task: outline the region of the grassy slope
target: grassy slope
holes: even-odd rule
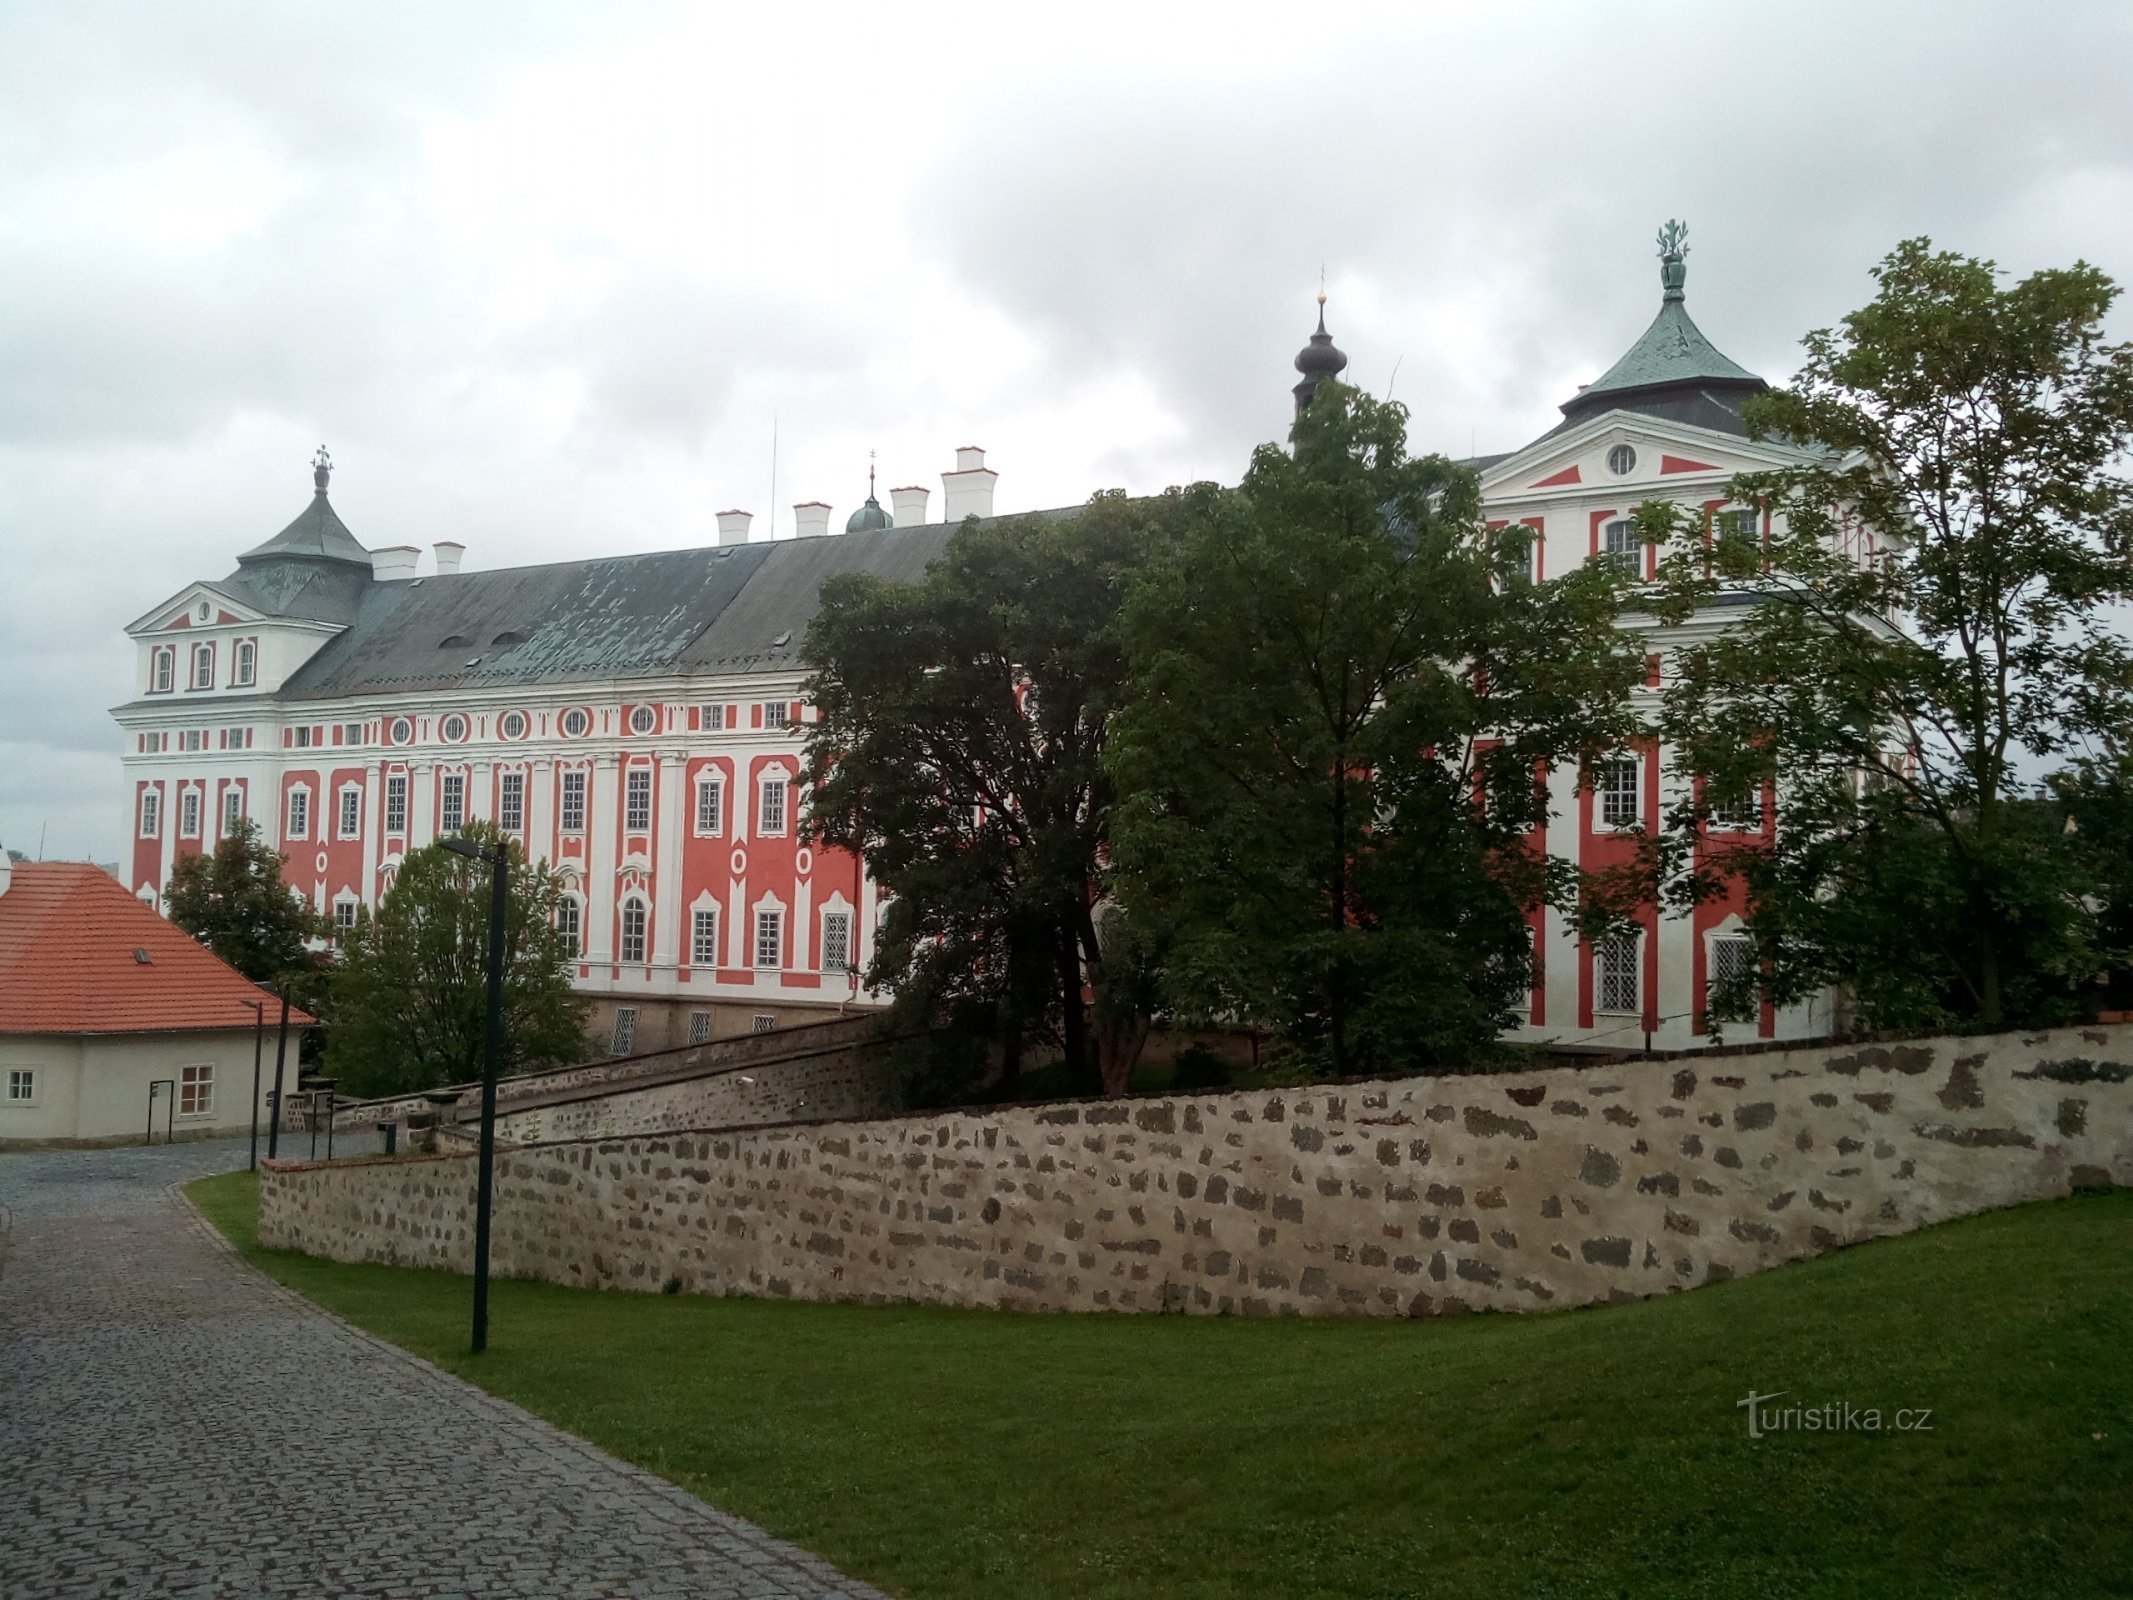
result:
[[[494,1290],[490,1352],[466,1356],[467,1280],[257,1250],[249,1174],[197,1182],[191,1195],[266,1272],[342,1315],[894,1591],[916,1596],[2133,1595],[2133,1192],[2003,1211],[1690,1294],[1600,1311],[1411,1323],[1000,1314],[629,1295],[503,1281]],[[1747,1436],[1736,1402],[1752,1388],[1805,1401],[1935,1409],[1931,1434]]]

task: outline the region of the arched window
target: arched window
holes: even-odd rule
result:
[[[174,649],[160,648],[152,651],[152,692],[166,693],[172,690],[174,673]]]
[[[1641,578],[1643,562],[1642,546],[1633,523],[1627,519],[1617,519],[1608,522],[1603,529],[1603,558],[1631,578]]]
[[[646,961],[646,935],[647,917],[645,903],[632,896],[624,901],[621,908],[621,932],[619,958],[622,963],[641,964]]]
[[[240,686],[249,686],[254,683],[256,675],[256,646],[251,640],[237,642],[234,655],[233,682]]]
[[[212,689],[214,681],[214,645],[206,643],[193,646],[190,688],[197,690]]]

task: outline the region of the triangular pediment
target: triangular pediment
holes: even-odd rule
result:
[[[1493,503],[1515,501],[1526,497],[1557,498],[1623,489],[1641,496],[1667,492],[1674,485],[1719,484],[1738,473],[1800,464],[1807,457],[1797,448],[1777,442],[1752,440],[1638,412],[1612,411],[1547,435],[1486,468],[1480,476],[1484,497]]]
[[[261,613],[213,584],[203,581],[192,584],[128,625],[125,632],[134,636],[171,632],[179,633],[220,626],[252,624],[262,620]]]

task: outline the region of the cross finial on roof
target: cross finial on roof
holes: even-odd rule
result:
[[[326,491],[333,464],[326,447],[322,444],[313,458],[314,480],[317,492],[323,495]]]

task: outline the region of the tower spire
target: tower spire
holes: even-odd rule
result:
[[[1320,383],[1336,376],[1345,369],[1348,357],[1334,345],[1325,325],[1325,307],[1324,270],[1321,266],[1321,286],[1317,294],[1318,318],[1316,330],[1295,358],[1294,367],[1303,377],[1292,389],[1299,417],[1309,404]]]

